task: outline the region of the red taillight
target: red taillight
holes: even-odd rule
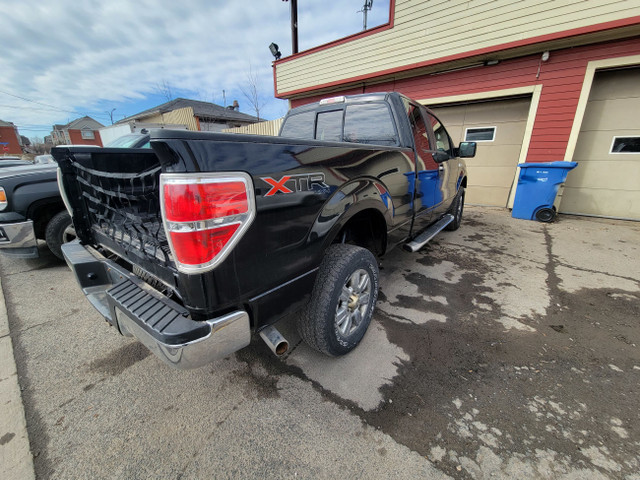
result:
[[[209,262],[220,252],[229,241],[237,230],[240,224],[233,225],[199,231],[179,232],[170,232],[171,239],[176,255],[176,260],[182,264],[191,265],[196,265]]]
[[[248,212],[248,203],[245,183],[241,182],[186,184],[164,184],[164,192],[166,219],[173,222],[188,222],[201,219],[208,219],[240,214]]]
[[[250,177],[242,173],[209,174],[161,174],[162,209],[163,219],[168,241],[178,270],[187,273],[197,273],[213,268],[222,261],[248,228],[255,215],[255,209],[252,184]]]

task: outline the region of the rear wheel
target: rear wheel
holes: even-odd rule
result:
[[[45,239],[48,247],[55,256],[60,259],[64,259],[61,249],[62,244],[66,243],[75,239],[76,237],[76,233],[70,216],[65,210],[55,215],[49,222],[46,228],[45,235]]]
[[[458,192],[450,209],[449,213],[454,216],[454,220],[445,227],[445,230],[451,231],[455,231],[460,227],[463,213],[465,192],[463,187],[460,187]]]
[[[370,323],[377,298],[379,282],[378,278],[379,272],[376,259],[370,251],[361,247],[344,244],[336,244],[328,249],[317,276],[310,301],[298,322],[298,328],[302,337],[309,346],[329,356],[338,356],[346,354],[355,348],[363,337]]]

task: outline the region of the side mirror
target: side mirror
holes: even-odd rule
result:
[[[475,142],[461,142],[458,149],[458,156],[461,158],[471,158],[475,157],[476,153],[477,143]]]
[[[444,151],[439,150],[432,154],[433,158],[436,163],[443,163],[443,162],[448,160],[451,158],[448,153]]]

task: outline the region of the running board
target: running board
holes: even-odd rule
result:
[[[415,252],[420,249],[432,239],[449,224],[454,220],[454,216],[450,214],[445,214],[442,218],[432,225],[411,241],[405,244],[403,247],[406,251]]]

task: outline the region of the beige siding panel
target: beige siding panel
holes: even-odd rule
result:
[[[640,181],[640,154],[636,155],[624,155],[624,157],[637,157],[633,160],[618,160],[614,162],[608,161],[581,161],[578,167],[571,172],[571,176],[567,183],[573,188],[614,190],[631,191],[638,190]]]
[[[526,0],[515,2],[509,0],[445,2],[397,0],[395,24],[393,29],[313,53],[277,66],[278,91],[290,91],[408,65],[533,37],[625,18],[636,15],[640,6],[640,0],[607,1],[587,0],[577,3],[571,0],[560,0],[541,2]]]
[[[626,157],[632,157],[635,155],[613,155],[609,153],[613,140],[614,136],[636,136],[640,135],[640,130],[625,128],[613,131],[608,130],[592,131],[585,131],[580,137],[580,141],[576,146],[574,157],[575,161],[581,160],[581,162],[592,161],[600,161],[609,162],[617,165],[620,161],[624,161]],[[640,176],[637,181],[640,183]]]
[[[164,124],[163,118],[162,114],[159,113],[148,117],[144,117],[143,120],[144,123],[155,123],[160,125]]]
[[[513,178],[514,169],[521,149],[521,143],[512,145],[486,143],[480,142],[477,147],[477,153],[476,157],[466,161],[468,168],[477,168],[481,169],[495,167],[507,167],[511,169],[511,182]],[[522,126],[519,133],[522,142],[523,131]],[[490,184],[495,185],[495,181]]]
[[[199,131],[198,123],[194,115],[192,107],[186,107],[174,110],[170,112],[163,114],[163,120],[165,124],[175,124],[186,125],[187,129],[193,131]]]
[[[526,122],[528,115],[529,98],[524,101],[520,100],[516,100],[496,102],[490,102],[494,105],[486,109],[477,108],[468,110],[465,117],[465,125],[474,125],[497,123]]]
[[[283,120],[282,118],[279,119],[257,123],[241,127],[231,128],[222,130],[223,132],[244,134],[263,135],[272,136],[277,136],[281,125]]]
[[[435,107],[430,107],[436,114],[439,118],[442,112],[446,111],[446,122],[444,117],[441,119],[446,126],[446,127],[453,139],[457,138],[453,136],[452,129],[455,126],[461,128],[464,123],[467,106],[466,104],[464,105],[452,106],[444,107],[445,110],[440,110],[441,107],[433,106]]]
[[[494,206],[504,206],[508,198],[510,190],[510,187],[494,187],[476,186],[473,188],[468,188],[465,194],[465,203],[468,204]]]
[[[481,166],[468,165],[469,181],[469,185],[477,185],[487,187],[500,187],[510,189],[513,180],[515,168],[512,166],[499,166],[493,167],[485,165]],[[502,206],[506,205],[507,197],[501,204]]]
[[[640,220],[640,153],[624,154],[609,154],[614,136],[640,135],[640,67],[631,69],[596,72],[573,158],[579,166],[569,174],[560,206],[560,212],[632,219]]]
[[[598,74],[599,80],[592,88],[589,97],[589,101],[593,101],[613,99],[630,98],[637,98],[639,95],[637,74],[635,73],[636,68],[627,69],[613,70],[607,75]]]
[[[610,190],[599,189],[577,188],[565,186],[559,211],[565,213],[571,213],[628,219],[640,220],[638,209],[638,191],[632,191]]]
[[[640,114],[640,111],[633,109],[632,105],[638,105],[640,102],[640,97],[632,98],[625,98],[606,100],[601,100],[589,103],[590,115],[584,117],[582,131],[599,130],[615,131],[627,128],[634,123]]]
[[[506,207],[512,185],[514,180],[519,159],[530,106],[531,98],[516,98],[478,103],[431,108],[447,127],[454,143],[463,142],[466,129],[470,127],[496,127],[495,139],[491,142],[478,142],[476,157],[467,160],[468,176],[467,203]]]

